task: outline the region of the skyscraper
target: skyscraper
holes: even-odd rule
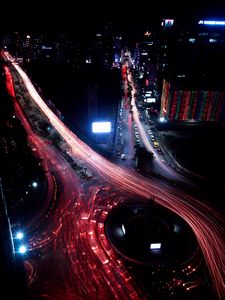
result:
[[[225,21],[203,20],[195,20],[195,22],[171,23],[170,21],[170,26],[165,26],[165,20],[163,21],[163,28],[162,57],[160,67],[163,80],[163,86],[161,98],[161,115],[169,120],[182,121],[187,121],[191,120],[202,121],[221,122],[225,121],[225,76],[224,72],[225,66]]]

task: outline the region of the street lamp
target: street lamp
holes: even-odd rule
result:
[[[20,240],[23,239],[24,235],[23,232],[17,232],[16,237],[16,238]]]
[[[21,245],[19,248],[19,253],[24,254],[26,253],[27,249],[28,248],[24,245]]]

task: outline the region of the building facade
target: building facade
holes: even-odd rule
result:
[[[225,75],[224,71],[225,67],[225,22],[221,21],[217,24],[212,21],[206,21],[200,20],[193,23],[189,23],[177,24],[175,27],[176,21],[171,26],[167,27],[163,24],[162,43],[162,56],[160,66],[162,77],[161,110],[160,114],[168,120],[175,121],[192,121],[221,122],[225,122]]]

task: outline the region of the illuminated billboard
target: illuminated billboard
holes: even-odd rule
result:
[[[221,21],[217,20],[219,21],[213,20],[201,20],[197,23],[199,24],[208,25],[225,26],[225,21]]]
[[[150,245],[150,249],[161,249],[161,243],[151,243]]]
[[[174,19],[164,19],[163,22],[164,22],[164,26],[167,27],[172,27],[174,24]]]
[[[93,122],[92,125],[92,132],[95,133],[107,133],[111,132],[111,122]]]

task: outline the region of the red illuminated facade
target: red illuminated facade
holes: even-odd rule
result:
[[[163,85],[163,90],[161,100],[161,115],[169,120],[184,121],[197,120],[195,121],[221,122],[225,121],[225,91],[197,91],[179,90],[173,89],[168,81],[164,80]]]
[[[225,26],[212,26],[198,22],[194,22],[189,19],[181,20],[173,20],[177,26],[163,27],[160,68],[162,81],[161,110],[161,116],[164,116],[167,120],[184,121],[188,121],[192,120],[210,122],[225,122],[225,77],[224,73],[225,63]]]

